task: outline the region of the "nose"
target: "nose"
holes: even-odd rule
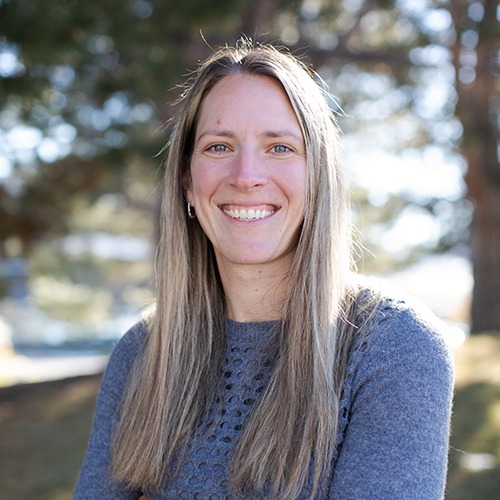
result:
[[[238,189],[242,191],[247,191],[259,186],[263,186],[266,182],[265,168],[263,163],[263,159],[251,148],[246,148],[241,150],[235,158],[231,174],[231,184]]]

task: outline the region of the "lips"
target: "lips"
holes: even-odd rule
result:
[[[247,208],[239,207],[236,208],[232,207],[221,207],[224,213],[230,217],[234,219],[245,221],[252,221],[266,218],[272,215],[276,212],[276,208],[257,208],[245,207]]]

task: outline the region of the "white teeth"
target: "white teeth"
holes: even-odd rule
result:
[[[227,215],[235,219],[242,220],[246,220],[248,221],[262,219],[268,217],[274,213],[274,210],[267,210],[255,209],[251,208],[247,210],[243,208],[239,209],[223,210]]]

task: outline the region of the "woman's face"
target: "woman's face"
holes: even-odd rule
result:
[[[236,74],[224,78],[208,93],[201,105],[190,169],[184,183],[187,199],[195,209],[200,224],[213,245],[219,268],[234,265],[290,264],[303,221],[306,191],[306,160],[304,140],[298,121],[286,94],[280,84],[270,77],[244,74]]]

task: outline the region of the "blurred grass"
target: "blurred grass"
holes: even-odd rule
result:
[[[455,350],[456,380],[454,411],[452,428],[447,500],[491,500],[500,498],[500,333],[492,334],[476,335],[468,338],[464,344]]]
[[[18,500],[62,500],[71,499],[75,480],[85,452],[100,376],[93,376],[4,388],[0,390],[0,497]]]
[[[90,428],[95,399],[100,376],[92,376],[0,389],[0,479],[1,497],[18,500],[68,500],[72,498],[72,491],[84,454]],[[452,430],[447,500],[492,500],[500,495],[500,334],[471,336],[463,345],[455,350],[457,376],[456,392]]]

